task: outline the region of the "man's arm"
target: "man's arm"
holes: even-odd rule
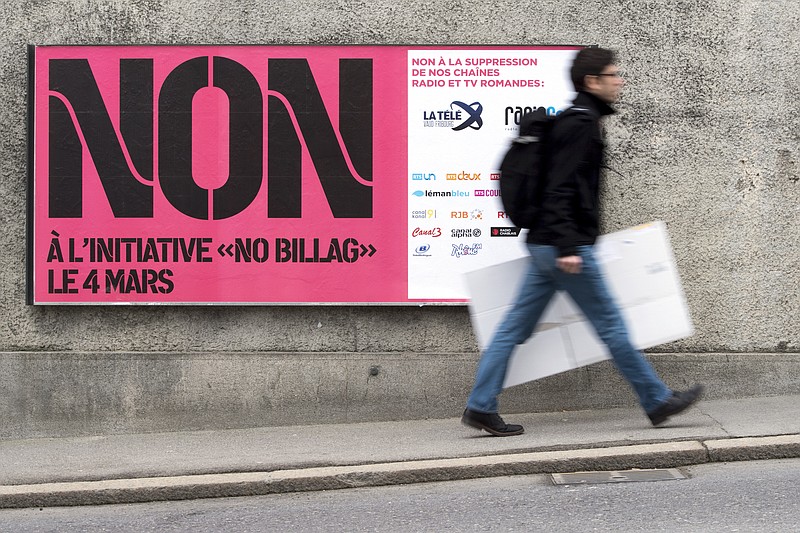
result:
[[[554,242],[558,249],[559,258],[572,258],[564,263],[564,267],[558,266],[566,271],[574,271],[577,254],[578,223],[575,219],[575,212],[579,190],[579,169],[587,159],[593,136],[593,129],[595,122],[591,116],[584,114],[576,114],[565,119],[556,132],[554,151],[547,181],[545,200],[552,217],[549,221],[551,225],[549,229],[554,235]],[[579,272],[580,266],[578,261],[577,269]]]

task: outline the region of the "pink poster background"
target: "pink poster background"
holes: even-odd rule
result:
[[[54,47],[35,48],[33,100],[34,113],[32,257],[33,303],[407,303],[407,240],[405,222],[407,215],[407,47],[278,47],[258,46]],[[264,170],[266,174],[267,130],[267,58],[306,58],[338,137],[338,68],[340,58],[371,58],[373,62],[373,219],[333,218],[307,150],[303,147],[303,216],[299,219],[267,218],[266,175],[256,198],[243,212],[225,220],[199,220],[184,215],[167,201],[158,185],[158,94],[166,76],[183,61],[202,56],[222,56],[246,66],[261,86],[264,105]],[[84,141],[83,160],[83,218],[48,218],[48,116],[49,92],[48,61],[54,58],[87,58],[121,145],[125,146],[119,131],[119,61],[123,58],[152,58],[154,70],[154,201],[152,218],[114,218]],[[209,238],[208,262],[90,262],[83,239],[112,237],[171,238]],[[197,184],[205,188],[220,187],[227,178],[227,111],[214,110],[224,99],[211,93],[195,99],[193,121],[194,134],[193,175]],[[326,256],[330,240],[352,238],[377,250],[373,255],[362,255],[354,262],[306,263],[276,262],[275,238],[305,238],[308,252],[313,239],[319,239],[320,254]],[[104,271],[171,270],[171,292],[105,292]],[[270,258],[265,262],[238,263],[217,251],[218,246],[233,243],[236,238],[264,238],[270,243]],[[65,260],[47,260],[56,233]],[[93,269],[98,272],[99,291],[82,287]],[[77,294],[63,293],[65,271],[72,282]],[[71,261],[68,252],[70,238],[83,261]]]

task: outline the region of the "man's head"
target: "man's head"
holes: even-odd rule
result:
[[[570,70],[571,78],[576,90],[590,93],[607,103],[614,103],[619,96],[624,83],[620,75],[619,68],[614,64],[615,56],[612,50],[601,48],[583,48],[577,55]]]

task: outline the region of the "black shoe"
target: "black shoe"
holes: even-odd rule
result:
[[[484,430],[495,436],[510,436],[519,435],[524,432],[523,426],[514,424],[506,424],[500,416],[496,413],[488,414],[466,409],[462,417],[461,422],[470,427]]]
[[[670,398],[651,412],[647,413],[651,421],[654,426],[661,424],[671,416],[680,413],[692,405],[699,400],[704,391],[704,385],[697,385],[686,391],[673,392]]]

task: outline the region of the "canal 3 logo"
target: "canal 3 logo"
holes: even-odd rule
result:
[[[477,130],[483,126],[483,120],[481,116],[483,109],[481,102],[474,102],[469,104],[459,101],[452,101],[448,110],[441,110],[423,111],[423,123],[424,127],[443,127],[450,128],[455,131],[463,130],[467,128]]]

